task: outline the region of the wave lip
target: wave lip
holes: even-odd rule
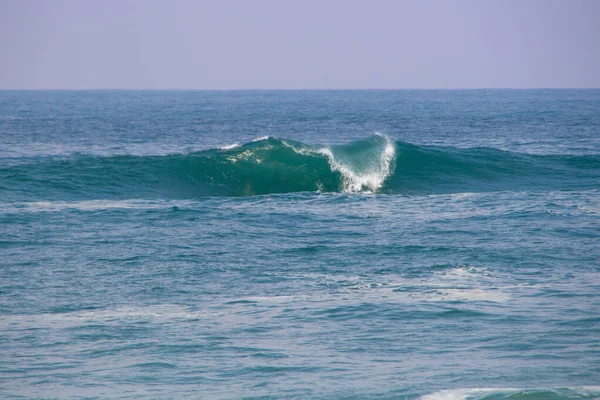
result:
[[[323,148],[318,150],[319,153],[324,155],[328,158],[332,171],[339,171],[342,176],[342,191],[347,192],[376,192],[380,190],[387,178],[392,174],[394,169],[396,152],[395,143],[386,136],[377,135],[368,139],[354,142],[346,146],[339,146],[331,148]]]
[[[79,155],[67,158],[30,159],[26,162],[0,167],[0,200],[9,202],[62,200],[69,201],[104,199],[108,200],[134,198],[143,199],[190,199],[202,197],[228,197],[301,192],[417,194],[439,194],[475,192],[533,190],[587,190],[600,188],[600,155],[569,156],[520,154],[487,148],[464,149],[434,146],[418,146],[394,140],[382,135],[374,135],[342,145],[314,146],[287,139],[264,137],[245,143],[191,153],[156,156],[121,155],[104,157]]]

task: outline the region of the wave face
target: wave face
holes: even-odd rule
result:
[[[113,156],[107,157],[75,156],[65,159],[45,159],[4,167],[0,171],[2,197],[11,200],[38,198],[44,199],[141,198],[190,198],[210,196],[239,196],[299,192],[349,192],[427,194],[542,189],[565,190],[581,190],[598,188],[600,184],[600,155],[532,155],[487,148],[464,149],[432,146],[419,146],[392,140],[384,136],[375,135],[367,138],[336,146],[313,146],[287,139],[263,138],[241,145],[235,145],[188,154],[156,156]]]

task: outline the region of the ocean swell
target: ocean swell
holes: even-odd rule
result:
[[[586,190],[600,187],[600,157],[596,155],[577,156],[569,155],[533,155],[509,152],[488,148],[465,149],[433,146],[418,146],[375,135],[343,145],[313,146],[292,140],[269,137],[257,139],[248,143],[186,154],[155,156],[112,156],[106,157],[74,156],[67,158],[32,159],[17,165],[0,168],[0,199],[7,201],[38,200],[69,200],[119,198],[153,198],[182,199],[212,196],[244,196],[279,193],[308,192],[431,194],[492,191],[499,190]]]

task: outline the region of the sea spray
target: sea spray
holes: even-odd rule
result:
[[[381,189],[385,181],[393,172],[395,160],[395,145],[393,141],[387,137],[380,135],[376,135],[368,139],[357,141],[349,146],[339,146],[332,148],[323,148],[318,150],[319,153],[325,155],[328,159],[333,171],[339,171],[342,176],[342,190],[345,192],[376,192]]]

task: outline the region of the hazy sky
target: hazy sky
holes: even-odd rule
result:
[[[0,0],[0,89],[60,88],[207,89],[288,88],[383,88],[600,87],[600,0],[204,0]]]

